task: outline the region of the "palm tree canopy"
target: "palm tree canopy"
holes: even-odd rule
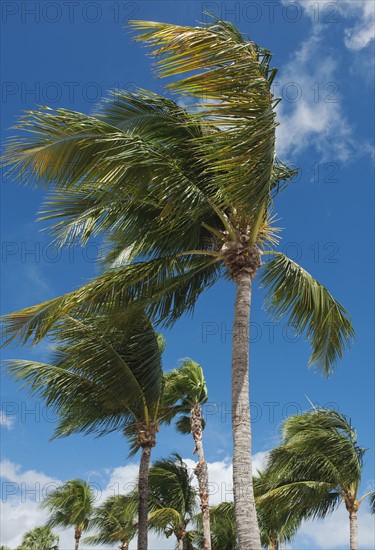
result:
[[[104,307],[111,313],[135,300],[144,305],[151,319],[169,324],[192,309],[202,291],[215,283],[222,275],[235,278],[240,255],[246,263],[254,250],[257,261],[253,274],[259,264],[258,247],[275,257],[263,266],[263,285],[268,286],[267,309],[278,318],[285,317],[299,333],[306,333],[312,344],[311,362],[329,374],[354,334],[348,313],[323,286],[291,260],[273,250],[278,241],[272,223],[273,200],[281,188],[280,183],[289,181],[295,173],[275,157],[275,101],[270,90],[276,69],[270,69],[271,53],[242,36],[231,23],[216,20],[199,28],[143,21],[130,23],[140,32],[136,39],[151,45],[158,75],[164,77],[184,76],[166,85],[174,93],[206,99],[198,109],[189,112],[170,99],[142,90],[132,93],[125,91],[114,94],[91,116],[62,109],[53,110],[45,108],[25,113],[17,128],[27,133],[22,137],[14,137],[8,145],[4,159],[14,176],[54,187],[42,214],[43,219],[54,220],[51,231],[59,245],[83,241],[104,231],[112,247],[104,264],[111,269],[92,282],[64,296],[6,316],[5,321],[10,339],[39,341],[64,314],[93,316]]]
[[[87,530],[89,526],[91,516],[94,509],[95,495],[91,487],[86,481],[79,479],[74,479],[66,482],[61,486],[50,492],[42,504],[43,508],[49,509],[51,514],[47,524],[51,527],[61,526],[64,527],[76,527],[81,531]]]
[[[166,414],[166,421],[169,422],[177,415],[176,427],[179,432],[184,434],[191,433],[190,416],[191,411],[194,407],[203,405],[208,400],[208,391],[202,367],[190,358],[181,361],[181,366],[165,374],[164,379],[165,383],[163,397],[163,402],[169,414]]]
[[[155,419],[159,407],[162,388],[162,376],[160,342],[149,321],[142,312],[138,312],[135,316],[124,313],[109,318],[104,315],[86,319],[69,317],[64,318],[56,327],[53,333],[57,345],[51,363],[46,364],[23,360],[8,361],[9,371],[16,380],[20,380],[32,393],[45,399],[47,404],[58,413],[59,419],[54,436],[64,436],[78,431],[86,433],[96,432],[99,436],[117,429],[125,430],[133,436],[132,448],[137,451],[138,445],[135,435],[138,422],[149,422]]]
[[[137,503],[133,496],[129,495],[116,495],[109,498],[100,506],[96,508],[91,523],[91,527],[93,527],[99,532],[95,535],[87,537],[84,541],[87,544],[109,544],[122,541],[129,542],[133,539],[137,532]]]
[[[272,505],[278,502],[302,514],[306,517],[323,517],[332,512],[343,499],[346,504],[357,499],[365,450],[357,445],[357,436],[348,419],[344,415],[332,410],[318,409],[290,417],[284,422],[282,430],[282,444],[271,451],[266,470],[266,476],[259,502]]]
[[[192,520],[195,515],[197,506],[197,495],[195,490],[192,485],[192,477],[189,473],[186,465],[178,454],[176,453],[169,458],[155,461],[149,471],[149,506],[150,510],[149,523],[150,527],[155,530],[168,536],[172,534],[182,533],[187,530],[187,526]]]
[[[294,509],[286,499],[281,497],[262,501],[260,497],[268,490],[270,481],[267,477],[267,472],[257,472],[253,479],[255,499],[262,546],[268,548],[273,542],[282,542],[291,541],[299,528],[304,516],[299,511]]]
[[[49,526],[43,526],[41,527],[37,527],[29,531],[24,535],[23,540],[21,544],[17,550],[58,550],[59,537],[53,532]]]

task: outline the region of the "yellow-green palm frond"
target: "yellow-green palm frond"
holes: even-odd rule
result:
[[[272,260],[263,265],[262,284],[268,288],[268,293],[265,300],[265,307],[277,320],[286,317],[290,326],[299,334],[306,332],[306,336],[311,341],[312,351],[310,364],[322,369],[325,375],[329,376],[334,368],[336,363],[343,355],[345,349],[354,337],[354,330],[348,313],[341,304],[335,300],[328,290],[297,264],[282,254],[274,252]]]

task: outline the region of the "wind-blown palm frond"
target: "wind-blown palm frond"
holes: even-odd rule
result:
[[[185,95],[207,99],[210,103],[203,103],[202,112],[196,115],[204,128],[220,128],[220,132],[206,132],[200,142],[201,155],[209,162],[209,174],[214,177],[216,190],[220,190],[222,204],[254,208],[268,200],[274,160],[275,136],[275,102],[269,89],[276,71],[269,68],[271,57],[270,52],[245,39],[231,23],[218,21],[199,27],[192,27],[144,21],[130,21],[131,26],[142,32],[135,39],[149,43],[153,48],[152,53],[156,58],[157,74],[164,77],[194,71],[193,75],[167,84],[169,89]]]
[[[207,262],[206,257],[181,256],[177,258],[163,258],[131,264],[125,268],[120,268],[109,271],[98,277],[93,281],[70,293],[35,306],[30,307],[3,317],[8,342],[18,340],[24,344],[30,339],[37,344],[62,319],[67,315],[74,314],[94,316],[101,312],[112,315],[127,306],[128,310],[144,305],[150,317],[168,323],[175,320],[183,314],[191,310],[202,291],[216,282],[220,275],[220,265],[214,257]]]
[[[91,521],[91,527],[97,531],[97,534],[85,538],[84,542],[91,545],[108,544],[112,544],[118,542],[124,542],[129,543],[135,536],[137,532],[136,516],[137,514],[137,503],[132,495],[116,495],[109,498],[100,506],[96,508]]]
[[[42,507],[48,509],[51,513],[47,524],[51,527],[63,526],[61,527],[77,527],[81,531],[87,530],[90,524],[90,520],[94,509],[95,495],[89,484],[83,480],[79,479],[74,479],[66,482],[61,486],[51,491],[43,502]]]
[[[58,325],[54,333],[58,346],[51,364],[44,364],[31,361],[9,361],[9,372],[35,395],[43,397],[48,405],[59,414],[59,422],[56,429],[56,435],[67,435],[75,431],[96,432],[102,435],[112,430],[121,429],[138,421],[153,417],[159,404],[162,385],[162,373],[158,339],[145,315],[138,313],[128,318],[124,314],[113,317],[110,322],[107,317],[99,316],[85,320],[68,317]]]
[[[290,324],[299,335],[305,331],[312,345],[312,355],[310,359],[310,364],[322,369],[327,377],[331,373],[337,360],[342,357],[345,349],[349,344],[354,335],[353,330],[348,312],[336,301],[323,285],[318,282],[308,273],[304,269],[281,253],[272,253],[276,256],[263,266],[262,281],[263,286],[268,287],[268,293],[265,300],[265,308],[278,320],[286,316]]]
[[[58,546],[59,538],[47,525],[42,527],[37,527],[25,533],[21,544],[16,550],[58,550]]]
[[[358,446],[355,433],[346,417],[335,411],[319,409],[290,417],[284,422],[282,431],[283,437],[282,444],[271,451],[264,476],[258,484],[258,492],[257,501],[263,506],[291,510],[305,518],[324,517],[329,514],[344,500],[348,507],[356,503],[365,450]]]
[[[149,487],[150,527],[160,533],[164,533],[168,535],[175,533],[177,537],[184,534],[188,525],[192,520],[195,515],[196,509],[196,492],[191,484],[192,476],[190,476],[186,466],[178,454],[174,454],[168,459],[163,459],[155,462],[150,469],[149,474]]]

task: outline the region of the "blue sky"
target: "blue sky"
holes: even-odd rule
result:
[[[78,2],[2,2],[2,140],[22,110],[45,104],[90,113],[107,89],[143,87],[161,93],[163,84],[151,74],[151,61],[144,48],[131,42],[131,33],[122,27],[129,17],[189,24],[207,19],[201,12],[205,7],[223,19],[229,19],[252,39],[273,52],[273,65],[280,68],[274,84],[275,94],[284,98],[279,107],[278,152],[282,159],[301,167],[301,177],[279,198],[275,208],[284,231],[280,248],[305,267],[336,296],[351,313],[358,337],[329,381],[307,367],[310,346],[302,338],[298,339],[282,323],[275,325],[262,309],[263,291],[256,286],[253,298],[251,344],[251,392],[253,420],[253,450],[260,464],[266,451],[277,443],[279,423],[288,415],[309,408],[308,399],[322,406],[333,406],[352,418],[361,445],[367,448],[362,491],[373,488],[374,482],[374,289],[373,239],[374,235],[373,145],[373,2],[360,0],[284,2],[200,2],[196,1]],[[22,497],[20,484],[30,489],[52,480],[84,477],[106,489],[115,480],[134,479],[134,467],[127,464],[127,444],[120,434],[99,439],[77,436],[50,442],[55,420],[40,402],[29,399],[9,378],[2,378],[2,439],[3,479],[8,496],[3,509],[8,520],[1,542],[16,545],[19,521],[29,528],[43,520],[31,494],[14,513]],[[95,262],[101,242],[92,242],[87,249],[55,252],[35,219],[44,194],[2,178],[2,312],[8,312],[67,292],[97,273]],[[198,303],[193,318],[182,318],[166,336],[168,343],[164,358],[165,369],[176,366],[179,358],[190,356],[204,366],[210,397],[207,408],[206,453],[218,486],[230,484],[231,429],[230,424],[230,349],[234,286],[223,282],[208,290]],[[346,548],[346,520],[342,510],[336,518],[337,535],[332,537],[332,526],[327,520],[318,530],[306,524],[292,548]],[[177,450],[191,460],[191,439],[179,437],[171,430],[161,432],[154,458]],[[2,357],[48,359],[48,341],[33,350],[6,348]],[[374,544],[366,504],[361,511],[360,548],[372,548]],[[154,549],[171,547],[160,541]]]

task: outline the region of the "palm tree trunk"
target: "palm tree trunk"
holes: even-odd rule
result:
[[[198,464],[194,471],[198,481],[200,502],[200,506],[202,513],[204,550],[211,550],[210,514],[209,509],[209,497],[208,474],[208,468],[204,457],[204,453],[202,441],[202,435],[203,431],[202,422],[202,415],[200,405],[195,405],[190,414],[191,431],[195,442],[195,446],[198,456]]]
[[[350,550],[358,550],[358,531],[357,516],[357,512],[353,510],[349,511],[350,525]]]
[[[138,490],[139,494],[138,511],[138,544],[137,546],[138,550],[147,550],[148,546],[148,476],[151,453],[151,446],[143,446],[142,451],[139,469]]]
[[[250,310],[252,283],[250,273],[241,272],[236,279],[237,286],[234,316],[232,350],[232,419],[233,441],[233,485],[237,534],[239,545],[239,550],[261,550],[261,545],[256,513],[252,479],[251,434],[249,391],[249,340]]]
[[[81,536],[82,532],[81,531],[77,526],[75,529],[75,550],[78,550],[79,548],[79,543]]]
[[[183,538],[178,538],[178,550],[183,550],[183,546],[184,546],[183,542]]]
[[[126,541],[122,541],[120,547],[119,545],[119,550],[129,550],[129,542]]]

